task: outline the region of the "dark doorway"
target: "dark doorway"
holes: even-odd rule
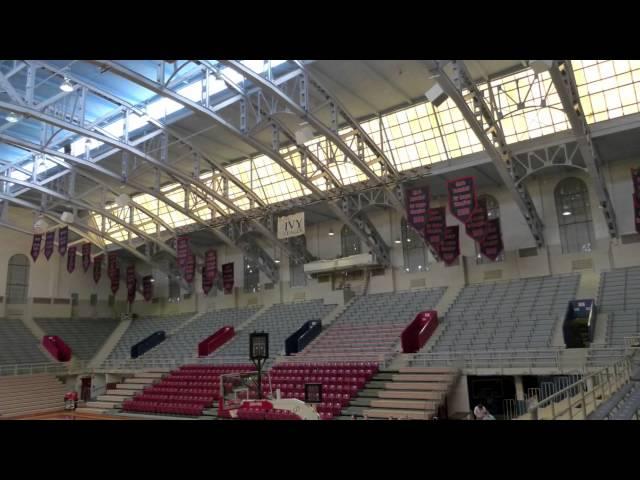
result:
[[[481,403],[486,406],[490,413],[497,417],[504,415],[503,399],[515,399],[515,382],[513,377],[501,376],[467,376],[470,405],[472,410],[477,404]]]
[[[91,392],[92,378],[90,377],[84,377],[82,378],[81,379],[81,391],[80,396],[81,400],[85,401],[89,401],[91,398]]]

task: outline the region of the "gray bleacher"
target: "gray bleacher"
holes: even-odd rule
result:
[[[432,352],[499,350],[518,350],[546,348],[550,346],[554,329],[565,313],[568,302],[574,299],[578,288],[580,277],[576,274],[521,279],[495,283],[470,285],[464,288],[460,293],[443,320],[443,332],[431,349]]]
[[[399,324],[408,325],[420,311],[427,310],[434,308],[446,290],[445,286],[438,288],[382,293],[361,296],[336,320],[335,324],[347,324],[356,326],[361,325],[378,324],[382,325],[389,324]]]
[[[222,360],[246,357],[248,360],[249,346],[249,335],[255,331],[263,331],[269,333],[269,352],[271,360],[284,351],[284,343],[286,339],[306,322],[310,320],[320,320],[330,313],[337,305],[324,304],[322,300],[312,300],[298,303],[276,304],[271,306],[241,332],[239,332],[233,340],[211,356],[213,364]]]
[[[21,320],[7,319],[0,319],[0,365],[36,363],[41,363],[52,362],[51,358],[41,351],[38,345],[40,342],[23,323]]]
[[[182,358],[191,356],[198,357],[197,349],[198,343],[214,333],[222,327],[227,326],[237,326],[247,320],[258,311],[262,307],[256,306],[257,307],[237,308],[231,308],[208,312],[199,317],[167,339],[155,348],[149,351],[139,358],[145,359],[154,358]]]
[[[194,313],[188,313],[177,315],[155,316],[143,317],[133,320],[131,324],[116,346],[112,351],[106,361],[130,359],[130,355],[131,347],[156,331],[163,330],[167,333],[181,325],[188,320],[193,317]]]
[[[74,356],[84,360],[89,360],[93,357],[111,334],[118,324],[117,320],[109,318],[87,319],[53,318],[36,319],[36,323],[45,331],[47,335],[57,335],[70,347]]]

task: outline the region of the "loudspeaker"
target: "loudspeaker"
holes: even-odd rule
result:
[[[425,92],[425,96],[431,104],[435,107],[440,106],[448,97],[444,92],[441,87],[436,83],[432,88]]]

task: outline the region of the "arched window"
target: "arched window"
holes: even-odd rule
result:
[[[500,212],[499,205],[497,201],[493,196],[489,195],[480,195],[479,200],[483,199],[486,201],[487,211],[487,216],[489,220],[500,218]],[[476,257],[476,264],[489,264],[504,261],[504,251],[496,258],[495,262],[487,258],[481,254],[479,243],[475,241]],[[500,229],[504,230],[504,226],[502,224]]]
[[[422,237],[412,228],[408,226],[404,217],[401,221],[401,239],[403,251],[404,263],[405,272],[412,272],[429,270],[429,265],[431,261],[430,253]]]
[[[360,254],[362,249],[361,245],[361,241],[359,237],[346,225],[344,225],[341,232],[342,252],[342,257],[353,255]]]
[[[562,253],[590,252],[593,244],[594,234],[588,190],[584,182],[577,178],[572,177],[562,180],[555,188],[555,201],[562,249]]]
[[[25,304],[27,299],[29,282],[30,263],[28,257],[22,254],[16,254],[11,257],[8,264],[8,270],[6,292],[6,304]]]
[[[253,262],[252,260],[247,257],[244,257],[244,289],[245,293],[253,293],[259,291],[259,273],[258,264]]]

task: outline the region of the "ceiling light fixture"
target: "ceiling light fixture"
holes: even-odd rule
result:
[[[11,113],[5,117],[6,121],[10,123],[15,123],[19,121],[19,117],[13,112],[9,112]]]
[[[572,212],[567,210],[568,211],[563,211],[562,214],[564,216],[568,216],[572,215]]]
[[[332,237],[336,234],[332,231],[334,230],[331,228],[328,233],[328,236]]]
[[[400,238],[396,238],[394,243],[396,244],[400,244],[401,242]]]
[[[279,265],[280,261],[279,259],[275,259],[274,261],[277,265],[278,263]]]
[[[73,91],[74,89],[73,85],[72,85],[67,77],[65,77],[63,83],[61,83],[59,88],[64,92],[66,92],[68,93]]]

